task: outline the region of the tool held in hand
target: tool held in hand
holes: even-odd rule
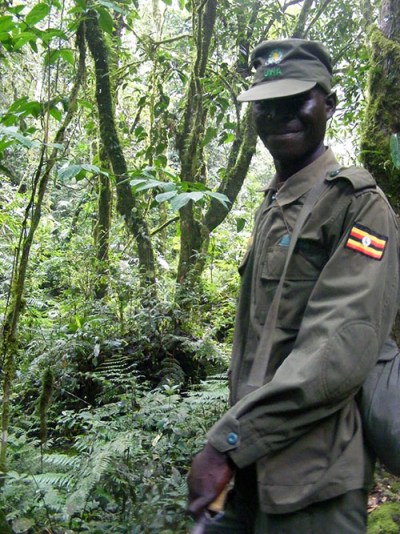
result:
[[[207,526],[219,520],[224,515],[223,508],[225,500],[229,487],[227,487],[213,502],[208,505],[207,510],[203,512],[199,519],[196,522],[192,530],[191,534],[204,534]]]

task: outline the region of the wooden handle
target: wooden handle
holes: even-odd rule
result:
[[[221,511],[222,511],[229,488],[229,483],[228,486],[217,496],[215,500],[208,505],[207,509],[212,512],[217,513]]]

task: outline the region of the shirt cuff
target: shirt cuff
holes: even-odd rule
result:
[[[243,425],[231,414],[228,412],[211,428],[207,434],[207,439],[214,448],[223,453],[227,453],[231,459],[238,468],[243,468],[254,463],[260,458],[266,454],[265,446],[258,437],[254,429],[251,429],[248,423]]]

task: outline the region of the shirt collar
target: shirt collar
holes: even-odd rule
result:
[[[327,147],[327,150],[318,158],[310,164],[288,178],[276,194],[276,199],[281,206],[288,204],[296,200],[311,189],[314,184],[320,180],[322,176],[339,167],[339,165],[331,149]],[[278,181],[276,175],[265,190],[266,194],[270,191],[276,191]]]

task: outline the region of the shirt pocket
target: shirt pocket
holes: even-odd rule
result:
[[[287,329],[298,329],[308,301],[315,284],[327,259],[327,253],[317,245],[305,241],[299,240],[293,253],[286,274],[278,313],[277,326]],[[260,275],[259,286],[256,296],[256,316],[261,324],[264,324],[268,310],[283,272],[287,254],[288,247],[274,246],[266,250]]]

